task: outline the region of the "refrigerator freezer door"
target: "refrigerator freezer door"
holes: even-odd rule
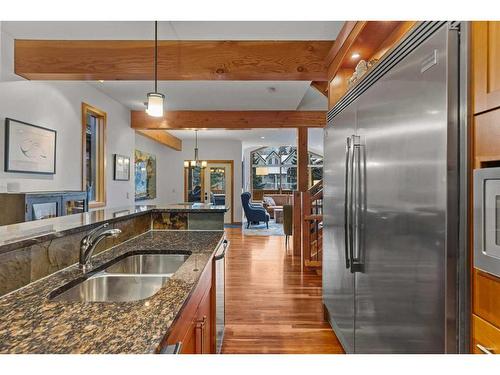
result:
[[[363,271],[356,273],[355,330],[355,353],[441,353],[445,351],[445,304],[447,192],[447,140],[448,114],[447,107],[448,93],[447,70],[448,58],[447,53],[448,29],[444,26],[366,91],[357,101],[357,133],[364,141],[366,157],[366,201],[364,239],[361,249],[364,266]]]
[[[349,353],[354,351],[354,276],[347,267],[345,227],[345,215],[346,163],[346,142],[355,132],[356,114],[355,105],[351,105],[340,114],[330,123],[325,131],[324,146],[324,206],[323,213],[324,217],[323,262],[323,301],[328,311],[330,318],[330,322],[345,351]]]

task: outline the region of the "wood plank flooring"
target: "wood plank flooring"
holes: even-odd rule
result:
[[[222,350],[223,354],[282,353],[296,354],[307,353],[343,353],[341,346],[329,325],[324,319],[321,298],[321,276],[312,271],[301,272],[299,259],[285,253],[284,236],[243,236],[240,228],[226,228],[226,234],[231,243],[226,262],[226,325],[225,336]]]

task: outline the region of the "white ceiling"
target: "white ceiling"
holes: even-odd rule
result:
[[[310,81],[160,81],[158,87],[160,92],[165,93],[167,110],[294,110],[298,109],[311,110],[324,110],[328,107],[326,97],[310,86]],[[153,91],[153,83],[146,81],[107,81],[102,83],[93,81],[89,84],[133,110],[143,110],[147,92]]]
[[[334,40],[343,25],[342,21],[191,21],[160,21],[158,25],[159,39],[170,40]],[[150,39],[154,38],[154,30],[153,21],[32,21],[2,21],[2,30],[19,39],[108,39],[112,40],[125,39],[135,39],[139,40]]]
[[[198,130],[198,136],[201,150],[203,140],[218,140],[222,139],[233,140],[237,140],[242,142],[243,149],[251,147],[289,145],[296,145],[297,131],[294,129],[262,129],[234,130],[214,129],[212,130]],[[313,151],[323,154],[323,129],[315,128],[311,128],[308,132],[308,148]],[[194,140],[195,134],[194,130],[169,130],[170,133],[183,140]]]
[[[310,81],[159,81],[159,91],[166,95],[166,110],[327,110],[327,99],[310,85]],[[260,21],[243,22],[223,21],[160,21],[158,27],[159,39],[168,40],[334,40],[343,25],[343,21],[276,21],[272,22]],[[153,22],[133,21],[71,21],[1,21],[2,31],[17,39],[134,39],[141,40],[154,38]],[[257,129],[237,131],[216,130],[200,131],[200,138],[235,139],[242,141],[244,147],[274,144],[295,144],[296,132],[292,129]],[[147,92],[152,91],[153,86],[152,82],[142,81],[107,81],[105,82],[84,82],[80,84],[89,84],[131,109],[143,110]],[[322,151],[322,130],[315,129],[310,131],[310,148]],[[172,131],[176,136],[186,139],[193,136],[193,131]]]

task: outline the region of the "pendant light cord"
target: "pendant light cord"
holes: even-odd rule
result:
[[[154,67],[155,81],[155,85],[154,92],[157,93],[157,53],[157,21],[155,21],[155,42],[154,61]]]

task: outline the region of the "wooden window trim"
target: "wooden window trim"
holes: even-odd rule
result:
[[[99,133],[101,141],[99,147],[99,165],[97,173],[97,200],[88,203],[89,208],[100,208],[106,206],[106,147],[107,140],[106,138],[107,118],[107,113],[86,103],[82,103],[82,189],[86,191],[86,180],[85,155],[87,117],[87,113],[90,113],[100,118],[101,122],[99,127],[100,135]]]

